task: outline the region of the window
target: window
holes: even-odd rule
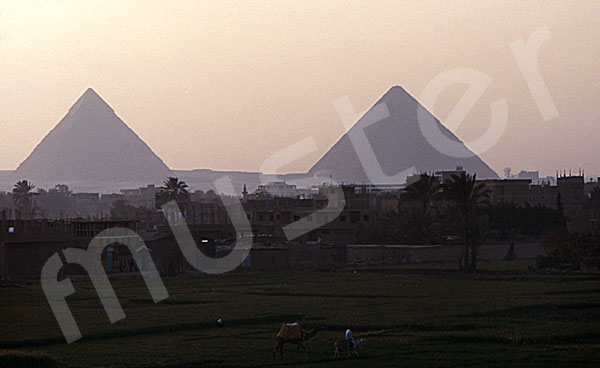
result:
[[[366,222],[370,221],[369,220],[369,215],[364,215],[363,217],[363,221]]]
[[[340,216],[340,222],[346,222],[346,216]]]

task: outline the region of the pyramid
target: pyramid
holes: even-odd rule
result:
[[[165,164],[149,147],[146,143],[117,116],[113,110],[91,87],[81,96],[55,128],[43,139],[26,160],[21,163],[15,172],[18,177],[42,182],[95,181],[148,181],[161,180],[172,174]]]
[[[368,112],[363,115],[341,139],[308,171],[311,176],[332,178],[339,182],[382,184],[391,184],[389,178],[412,168],[414,172],[432,172],[444,170],[454,170],[461,165],[465,171],[477,174],[477,178],[495,178],[499,177],[490,167],[471,151],[450,131],[446,128],[414,98],[400,86],[394,86],[383,95]],[[434,124],[448,141],[459,147],[463,154],[462,158],[452,157],[433,147],[422,133],[417,116],[419,107],[429,122]],[[379,164],[378,168],[368,167],[371,173],[367,174],[349,137],[356,129],[363,129],[366,140],[361,140],[358,150],[362,152],[371,149]],[[371,124],[364,117],[378,107],[385,106],[389,112],[389,116],[380,120],[376,120]],[[465,157],[464,152],[468,152],[470,157]]]

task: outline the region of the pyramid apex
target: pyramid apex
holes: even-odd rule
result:
[[[390,94],[400,94],[398,93],[405,94],[409,94],[407,90],[406,92],[406,89],[399,85],[393,85],[385,94],[385,95]]]
[[[90,87],[86,89],[86,90],[82,95],[81,97],[93,97],[102,100],[102,99],[95,90],[91,87]]]
[[[393,85],[395,86],[390,87],[378,101],[377,103],[384,102],[388,103],[395,104],[399,103],[399,101],[406,101],[403,103],[414,103],[419,104],[418,100],[407,90],[403,86],[397,85]]]
[[[96,107],[102,106],[109,109],[110,111],[114,112],[112,108],[104,101],[92,87],[86,88],[86,90],[69,110],[69,112],[73,113],[79,110],[82,106],[86,105],[90,105]]]
[[[393,85],[379,98],[375,104],[376,105],[380,103],[384,102],[388,104],[395,105],[399,103],[399,101],[407,100],[414,100],[416,103],[416,99],[403,87],[399,85]]]

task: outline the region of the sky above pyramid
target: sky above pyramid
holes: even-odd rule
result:
[[[67,114],[18,167],[16,173],[18,177],[44,182],[79,181],[117,181],[140,180],[154,181],[163,179],[171,174],[170,170],[142,139],[119,118],[112,109],[93,89],[88,88],[69,110]]]

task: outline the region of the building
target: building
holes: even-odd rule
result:
[[[145,228],[141,222],[130,220],[5,220],[1,220],[0,238],[0,280],[22,281],[27,280],[39,280],[43,266],[51,256],[67,248],[87,249],[92,239],[104,230],[115,228],[125,228],[138,233],[142,242],[134,254],[124,245],[116,241],[103,250],[101,260],[104,269],[109,274],[138,271],[138,264],[133,260],[140,259],[142,268],[152,260],[160,273],[167,275],[176,274],[193,268],[184,258],[173,235],[168,227],[159,227],[155,230]],[[190,226],[190,230],[199,250],[209,257],[215,257],[215,242],[213,236],[222,236],[221,229],[201,226]],[[65,263],[61,272],[65,275],[85,275],[84,269],[78,265]]]
[[[263,242],[277,243],[293,240],[299,242],[322,242],[332,244],[347,244],[355,241],[357,227],[361,225],[373,225],[377,218],[377,193],[369,191],[359,186],[348,185],[338,186],[323,185],[317,187],[313,187],[309,198],[300,196],[296,197],[267,196],[249,197],[243,204],[247,217],[251,223],[255,238]],[[286,233],[286,229],[293,224],[293,233]],[[340,189],[344,194],[342,199]]]
[[[585,199],[584,180],[584,176],[562,176],[557,178],[557,184],[558,190],[561,196],[561,200],[565,208],[578,208],[583,206]]]
[[[160,188],[157,188],[154,184],[150,184],[145,187],[141,187],[137,189],[122,189],[121,194],[123,195],[123,199],[130,205],[134,207],[141,207],[154,210],[156,207],[156,195],[160,192]]]
[[[98,220],[94,221],[82,220],[73,220],[69,221],[61,220],[3,220],[1,222],[0,237],[0,279],[21,280],[36,280],[40,278],[42,268],[50,257],[63,249],[70,247],[86,248],[94,236],[104,230],[115,227],[127,228],[136,231],[138,224],[134,221],[118,221]],[[68,273],[82,268],[66,267],[62,270]]]
[[[542,184],[537,184],[535,185],[530,185],[529,190],[529,204],[534,205],[540,205],[544,206],[548,208],[557,208],[558,191],[558,187],[554,185]]]
[[[586,182],[584,185],[584,193],[588,198],[591,194],[593,190],[594,191],[597,187],[598,188],[600,189],[600,177],[598,177],[597,180],[590,179],[590,181]]]
[[[478,181],[479,182],[484,184],[490,191],[490,203],[495,204],[505,202],[509,203],[511,202],[522,206],[529,202],[530,198],[529,194],[530,190],[531,179],[487,179]]]
[[[569,175],[565,175],[557,177],[557,185],[562,205],[564,209],[564,213],[568,220],[567,224],[569,232],[588,233],[592,232],[593,222],[590,221],[591,217],[590,209],[584,208],[586,198],[585,194],[584,175],[579,175],[575,176]]]
[[[518,179],[530,179],[533,184],[537,184],[540,182],[539,173],[538,171],[528,171],[522,170],[517,174]]]
[[[298,189],[296,185],[288,184],[282,180],[277,182],[270,182],[265,185],[259,185],[257,189],[254,194],[257,197],[265,197],[263,196],[278,197],[292,198],[301,197],[306,197],[310,196],[310,190],[306,190]]]
[[[457,165],[456,170],[436,171],[434,174],[435,177],[439,178],[439,182],[443,184],[452,179],[452,176],[456,175],[459,176],[466,172],[463,168],[462,166],[458,166]]]

